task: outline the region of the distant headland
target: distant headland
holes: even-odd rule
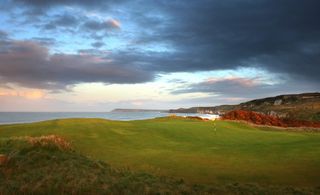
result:
[[[112,112],[168,112],[168,110],[164,110],[148,109],[128,109],[118,108],[111,111]]]

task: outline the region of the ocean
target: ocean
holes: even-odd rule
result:
[[[33,122],[37,122],[41,121],[57,119],[74,118],[98,118],[114,120],[125,120],[123,121],[136,120],[150,119],[154,118],[167,116],[174,113],[156,112],[0,112],[0,124],[28,123]],[[192,114],[176,113],[176,115],[181,116],[204,116],[199,114]]]

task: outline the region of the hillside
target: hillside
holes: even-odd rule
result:
[[[17,155],[17,163],[21,163],[21,167],[26,166],[26,170],[31,170],[23,176],[24,171],[17,172],[13,169],[9,169],[13,175],[10,189],[16,189],[20,184],[13,178],[27,178],[31,176],[39,179],[38,182],[47,182],[60,181],[60,177],[66,177],[62,168],[49,169],[55,166],[68,167],[68,166],[77,167],[79,173],[71,168],[70,173],[77,175],[85,180],[69,182],[86,182],[87,173],[93,172],[99,174],[94,177],[89,175],[88,178],[95,178],[101,183],[95,183],[95,179],[87,183],[93,186],[103,184],[103,180],[108,180],[108,176],[99,175],[102,169],[90,169],[96,165],[90,165],[91,161],[102,161],[109,164],[112,169],[121,170],[128,169],[135,173],[143,172],[154,176],[145,176],[166,189],[175,184],[169,184],[175,181],[185,180],[186,185],[182,189],[195,190],[191,186],[200,184],[208,187],[195,187],[203,190],[212,189],[220,191],[243,191],[247,193],[260,191],[267,192],[277,191],[290,190],[286,193],[301,192],[316,192],[319,185],[320,169],[320,133],[288,132],[268,127],[255,127],[241,123],[226,121],[216,121],[214,126],[212,121],[204,121],[189,119],[165,117],[151,120],[131,121],[114,121],[99,119],[71,119],[55,120],[28,124],[0,125],[0,140],[11,139],[22,136],[33,136],[56,135],[70,141],[72,149],[66,158],[79,159],[81,163],[67,160],[60,164],[61,154],[42,154],[42,149],[28,148],[19,152],[19,147],[25,147],[19,143],[6,142],[0,146],[0,153]],[[114,177],[117,185],[119,179],[130,187],[139,186],[148,181],[144,179],[139,179],[132,178]],[[63,174],[57,177],[53,176],[44,181],[41,175],[48,172],[52,174]],[[172,178],[168,184],[158,181],[162,176]],[[34,168],[42,158],[47,161]],[[35,181],[30,181],[30,186],[36,186]],[[81,161],[80,154],[90,161],[85,160]],[[0,176],[4,182],[3,172]],[[158,190],[151,185],[150,189]],[[111,182],[106,186],[114,186]],[[33,154],[36,158],[31,158]],[[83,167],[86,171],[81,171]]]
[[[69,143],[61,137],[50,135],[51,136],[31,137],[18,137],[0,140],[0,154],[6,154],[6,159],[0,157],[0,194],[98,194],[166,194],[199,193],[210,192],[210,189],[200,188],[185,184],[182,180],[178,180],[162,177],[157,177],[146,173],[140,172],[134,173],[127,169],[115,169],[104,162],[93,160],[72,150]]]
[[[320,93],[304,93],[302,94],[296,94],[282,95],[260,99],[258,99],[238,104],[239,105],[224,105],[212,107],[195,107],[187,109],[170,110],[170,112],[189,112],[194,113],[198,112],[211,113],[218,113],[222,114],[232,110],[245,110],[259,112],[265,114],[282,118],[296,119],[303,120],[316,121],[320,121]]]

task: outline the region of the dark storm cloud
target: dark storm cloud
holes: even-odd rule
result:
[[[187,85],[183,87],[172,92],[173,94],[192,93],[198,93],[217,94],[226,96],[243,97],[248,97],[248,94],[261,94],[262,91],[267,94],[273,92],[277,90],[279,86],[278,85],[274,85],[262,83],[256,78],[249,78],[233,77],[231,78],[215,79],[211,79],[201,82],[193,84]]]
[[[283,93],[284,91],[287,93],[300,93],[304,91],[313,91],[317,88],[317,84],[311,84],[308,82],[303,81],[291,80],[291,79],[277,83],[269,84],[262,81],[258,78],[229,77],[231,78],[210,79],[197,83],[191,84],[187,84],[171,92],[173,94],[196,93],[204,93],[213,95],[217,95],[227,98],[227,97],[240,98],[257,98],[257,96],[263,97],[275,95]]]
[[[161,42],[170,44],[177,52],[170,57],[170,62],[161,61],[165,63],[155,63],[153,68],[164,71],[183,71],[229,69],[242,66],[243,67],[253,66],[262,67],[273,72],[291,74],[297,78],[319,80],[320,66],[320,25],[318,25],[320,1],[314,0],[307,1],[291,0],[272,1],[266,0],[248,1],[229,0],[225,1],[158,1],[157,8],[167,16],[163,21],[165,25],[157,25],[157,28],[151,33],[146,33],[141,37],[140,41],[145,43],[154,44]],[[140,23],[147,27],[146,22],[143,18],[139,17]],[[150,26],[153,26],[152,20],[150,20]]]
[[[174,91],[173,93],[177,94],[182,93],[194,93],[198,92],[207,93],[219,93],[227,95],[234,94],[241,95],[255,91],[256,89],[267,88],[268,86],[269,85],[258,83],[260,82],[255,79],[250,79],[244,78],[237,77],[233,78],[217,79],[212,79],[198,83],[193,84],[185,86],[185,88]]]
[[[86,54],[69,55],[65,54],[58,54],[50,55],[47,48],[36,43],[28,41],[12,41],[5,45],[0,45],[0,84],[14,83],[24,87],[48,89],[51,90],[63,90],[71,85],[86,82],[121,83],[137,83],[149,81],[153,79],[153,74],[134,68],[136,67],[114,64],[111,60],[103,59],[97,56]]]

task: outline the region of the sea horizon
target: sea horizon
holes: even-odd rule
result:
[[[0,125],[11,124],[27,123],[38,122],[49,120],[63,119],[74,118],[99,118],[103,119],[123,121],[140,120],[151,119],[155,118],[168,116],[172,114],[179,116],[204,116],[204,114],[194,113],[179,113],[157,112],[149,112],[151,111],[142,112],[138,111],[134,112],[130,111],[131,112],[114,112],[110,111],[108,112],[0,112]]]

